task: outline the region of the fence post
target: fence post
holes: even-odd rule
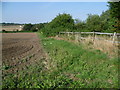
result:
[[[68,31],[68,41],[70,37],[69,38],[70,34],[69,36],[70,33]]]
[[[69,31],[68,33],[68,38],[69,36]]]
[[[79,34],[79,39],[81,42],[81,31]]]
[[[59,31],[58,37],[60,37],[60,33]]]
[[[93,32],[93,42],[95,39],[95,32]]]
[[[114,45],[116,34],[116,32],[114,32],[113,35],[113,43]]]
[[[76,33],[75,36],[75,42],[78,42],[79,38],[79,34]]]

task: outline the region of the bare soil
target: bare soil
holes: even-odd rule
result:
[[[46,57],[41,45],[40,41],[36,33],[3,33],[2,36],[2,60],[3,66],[4,66],[8,69],[3,70],[3,74],[7,74],[9,72],[13,73],[18,72],[20,71],[18,70],[22,70],[29,67],[29,65],[36,63],[42,59],[44,59]]]

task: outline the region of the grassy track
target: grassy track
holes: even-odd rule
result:
[[[98,50],[86,50],[82,48],[85,47],[81,45],[79,46],[75,44],[62,40],[57,40],[45,37],[40,34],[40,38],[43,44],[44,48],[50,57],[51,58],[49,62],[46,64],[50,64],[49,70],[48,71],[45,67],[44,60],[39,60],[41,61],[33,65],[29,66],[27,70],[21,71],[16,74],[10,74],[5,77],[6,78],[3,82],[3,88],[9,87],[10,88],[54,88],[67,88],[65,87],[72,88],[117,88],[118,86],[118,69],[117,71],[118,65],[118,60],[117,58],[109,59],[107,55],[103,53]]]

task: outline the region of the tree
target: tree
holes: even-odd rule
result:
[[[78,19],[75,19],[75,27],[76,31],[84,31],[86,28],[86,23],[85,22]]]
[[[57,16],[49,23],[50,27],[54,28],[59,27],[72,28],[73,28],[74,23],[74,19],[73,21],[72,16],[69,15],[71,14],[67,14],[63,13],[65,14],[60,14]]]
[[[113,23],[114,19],[111,17],[110,16],[110,10],[107,10],[103,12],[102,13],[100,16],[101,22],[101,26],[102,32],[113,32],[113,27],[112,26],[114,22]]]
[[[102,28],[102,26],[101,22],[100,17],[99,15],[95,15],[89,14],[87,20],[86,21],[87,29],[92,32],[92,31],[101,32],[102,30],[101,26]]]
[[[60,14],[54,18],[51,22],[47,24],[43,30],[42,30],[45,35],[48,36],[54,36],[58,34],[59,32],[64,31],[71,31],[74,27],[74,20],[73,20],[71,15],[69,14],[68,14],[62,13],[64,14]]]
[[[25,24],[23,28],[23,31],[31,31],[31,28],[34,26],[31,24]]]
[[[30,30],[34,32],[35,32],[43,28],[47,23],[40,23],[38,24],[34,24]]]
[[[107,2],[109,3],[108,7],[109,5],[110,14],[112,18],[115,18],[114,22],[116,23],[112,26],[115,28],[116,28],[116,32],[120,32],[120,2]]]
[[[103,32],[109,31],[108,30],[109,26],[110,16],[109,10],[106,11],[101,13],[103,14],[100,15],[101,23],[102,24],[101,27]]]

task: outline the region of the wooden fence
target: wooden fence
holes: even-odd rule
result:
[[[102,40],[104,39],[96,38],[96,35],[108,35],[112,37],[112,40],[105,40],[103,41],[108,41],[114,43],[120,43],[120,33],[115,33],[117,32],[112,33],[108,33],[94,32],[59,32],[59,36],[61,34],[68,34],[66,35],[70,36],[70,34],[75,35],[75,40],[78,41],[82,39],[89,39],[81,36],[83,35],[81,34],[92,34],[93,39],[92,37],[93,41],[97,39],[98,40]],[[117,38],[117,42],[116,40]]]

